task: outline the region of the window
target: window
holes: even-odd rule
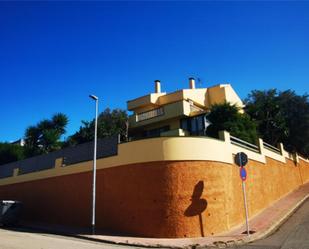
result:
[[[162,126],[164,127],[160,127],[155,129],[145,131],[146,134],[144,135],[147,137],[159,137],[161,133],[166,131],[170,130],[170,127],[168,126]]]
[[[180,124],[181,128],[190,132],[190,135],[206,135],[206,129],[209,123],[208,122],[204,113],[203,115],[195,116],[196,117],[185,118],[180,120]]]

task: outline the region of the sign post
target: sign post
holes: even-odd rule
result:
[[[249,236],[250,234],[248,218],[248,211],[246,195],[245,181],[247,177],[247,173],[245,168],[244,167],[247,163],[248,162],[248,158],[246,154],[242,152],[238,153],[237,153],[235,157],[235,162],[240,168],[240,177],[242,181],[242,187],[244,203],[245,212],[246,224],[247,235]]]

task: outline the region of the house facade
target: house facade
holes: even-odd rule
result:
[[[129,119],[130,135],[134,138],[165,136],[178,136],[201,135],[205,135],[205,131],[207,126],[207,121],[206,116],[210,109],[211,105],[227,102],[234,104],[242,111],[243,103],[230,84],[221,84],[207,88],[195,88],[195,78],[189,78],[189,88],[176,91],[171,93],[161,92],[161,83],[157,79],[155,82],[155,92],[132,100],[127,102],[127,109],[133,112]]]
[[[239,175],[239,168],[234,162],[235,153],[244,152],[248,157],[246,187],[249,217],[252,217],[285,195],[309,181],[309,160],[296,154],[289,154],[281,143],[276,147],[267,144],[260,138],[257,144],[250,144],[232,136],[226,131],[220,132],[218,140],[204,135],[209,107],[213,104],[227,101],[242,108],[243,103],[229,84],[199,89],[195,88],[194,79],[190,79],[188,88],[168,94],[161,92],[160,82],[155,82],[155,92],[128,102],[128,108],[132,113],[129,122],[132,141],[120,143],[116,137],[98,141],[96,204],[96,226],[99,233],[111,232],[136,236],[164,238],[177,238],[209,236],[222,233],[245,222],[245,213],[243,204],[242,185]],[[91,228],[92,167],[93,143],[88,143],[28,159],[0,166],[0,199],[13,199],[22,201],[24,205],[23,218],[24,222],[55,224],[59,225]]]

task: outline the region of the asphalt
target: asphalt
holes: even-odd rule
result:
[[[47,226],[43,224],[26,224],[26,226],[45,231],[57,234],[67,235],[99,242],[112,243],[112,244],[127,245],[142,247],[163,248],[195,248],[215,247],[219,248],[232,247],[236,247],[240,245],[247,244],[254,241],[262,239],[276,231],[280,225],[284,223],[307,199],[309,196],[309,182],[308,182],[279,200],[272,205],[265,209],[257,215],[249,220],[249,224],[250,230],[255,232],[249,235],[243,234],[243,232],[247,230],[245,224],[242,225],[225,233],[215,236],[196,238],[186,238],[166,239],[148,238],[121,236],[105,235],[94,235],[88,234],[84,231],[79,231],[58,226]]]
[[[29,229],[24,231],[18,230],[18,231],[6,229],[2,229],[0,226],[0,248],[3,249],[143,249],[139,247],[130,246],[126,246],[108,243],[96,242],[87,240],[64,236],[56,235],[48,233],[43,233]]]
[[[309,247],[309,197],[287,221],[278,228],[275,232],[268,236],[262,239],[243,245],[231,248],[232,249],[265,249],[308,249]]]

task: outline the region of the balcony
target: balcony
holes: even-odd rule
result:
[[[140,122],[141,121],[146,120],[159,116],[164,115],[164,111],[163,107],[155,109],[142,113],[136,115],[136,122]]]
[[[131,128],[135,128],[155,123],[159,122],[178,117],[187,116],[191,115],[190,114],[190,103],[186,101],[181,101],[165,105],[161,107],[145,112],[134,114],[129,117],[129,127]]]

